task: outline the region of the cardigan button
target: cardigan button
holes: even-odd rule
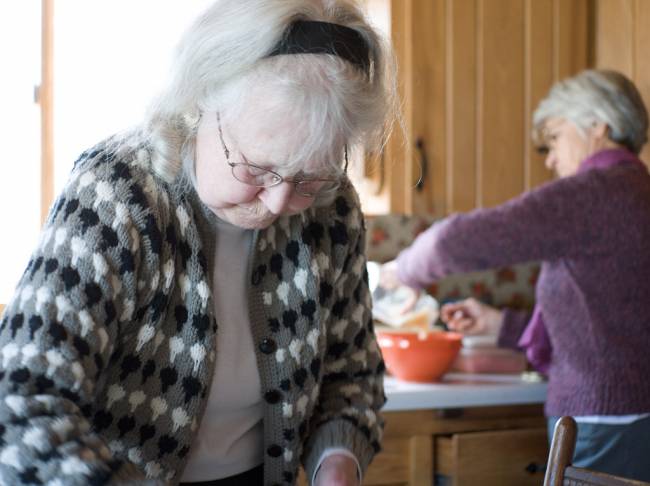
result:
[[[276,458],[282,455],[282,449],[279,445],[273,444],[272,445],[268,447],[267,452],[268,455],[274,458]]]
[[[282,400],[282,394],[277,390],[272,390],[267,392],[266,392],[264,396],[265,401],[270,404],[276,404]]]
[[[260,342],[259,347],[260,351],[265,354],[270,354],[274,353],[277,349],[277,345],[275,341],[274,340],[269,338],[265,338]]]

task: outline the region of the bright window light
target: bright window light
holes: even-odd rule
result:
[[[105,138],[138,122],[152,98],[158,91],[167,73],[173,48],[184,30],[213,0],[67,0],[55,3],[54,28],[54,101],[55,193],[59,193],[63,187],[74,162],[81,153]]]
[[[40,225],[40,109],[34,100],[34,91],[40,80],[40,0],[22,2],[0,2],[0,58],[3,66],[0,78],[0,145],[2,149],[2,163],[0,167],[0,276],[0,303],[7,303],[28,261],[30,255],[37,242]]]
[[[105,138],[138,122],[167,73],[173,48],[183,31],[200,12],[214,0],[66,0],[54,2],[54,37],[53,41],[54,89],[54,175],[55,196],[61,192],[76,158],[84,151]],[[40,34],[41,24],[40,1],[32,0],[24,2],[0,2],[0,57],[3,63],[3,73],[0,80],[0,137],[2,144],[3,163],[0,167],[0,220],[3,228],[0,246],[0,304],[7,303],[37,243],[40,226],[41,189],[40,184],[40,107],[34,101],[34,87],[40,83]]]

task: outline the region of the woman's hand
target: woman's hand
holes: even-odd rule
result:
[[[397,260],[393,260],[383,264],[380,268],[379,281],[379,286],[387,290],[393,290],[398,287],[403,285],[398,276],[397,265]]]
[[[394,291],[400,288],[400,297],[403,297],[403,304],[399,306],[398,314],[403,315],[413,310],[420,296],[420,291],[407,286],[401,282],[398,276],[397,265],[397,261],[393,260],[382,265],[380,269],[379,282],[379,287],[389,291]]]
[[[357,464],[352,458],[342,454],[332,454],[324,459],[321,464],[316,475],[314,486],[359,486],[360,482],[358,477]]]
[[[450,330],[463,333],[470,335],[484,334],[497,335],[501,328],[503,321],[503,312],[491,306],[484,304],[473,298],[469,298],[462,301],[452,303],[444,305],[441,310],[441,318],[447,325]]]

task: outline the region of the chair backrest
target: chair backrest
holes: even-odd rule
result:
[[[573,417],[565,416],[560,418],[556,424],[551,445],[544,482],[544,486],[650,486],[650,483],[628,479],[587,469],[571,466],[572,458],[574,453],[577,433],[577,426]]]

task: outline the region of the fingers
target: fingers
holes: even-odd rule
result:
[[[468,307],[465,300],[457,302],[449,303],[442,306],[441,311],[441,319],[446,323],[451,320],[457,318],[461,317],[463,315],[469,315],[471,314],[468,309]]]
[[[463,302],[465,306],[472,315],[478,316],[484,313],[487,309],[491,309],[492,307],[487,305],[473,297],[471,297],[464,300]]]
[[[471,330],[475,323],[474,319],[468,318],[461,318],[457,319],[453,319],[448,322],[447,323],[448,328],[454,331],[460,332],[464,333]]]
[[[447,316],[447,319],[452,319],[454,314],[459,311],[462,311],[465,315],[473,317],[475,319],[479,319],[488,312],[494,309],[493,307],[487,305],[472,297],[463,300],[447,304],[442,307],[442,316],[443,322]]]
[[[465,300],[444,305],[441,310],[441,318],[450,330],[466,334],[477,334],[482,331],[479,320],[477,318],[475,304],[479,303],[473,299],[465,299]]]
[[[457,306],[450,304],[446,304],[444,305],[443,305],[440,311],[440,317],[443,322],[448,323],[452,320],[455,313],[459,310]]]

